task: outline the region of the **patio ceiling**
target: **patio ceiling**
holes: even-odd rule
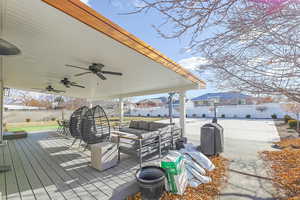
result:
[[[125,97],[201,88],[205,87],[205,83],[159,52],[99,14],[78,0],[0,0],[1,16],[0,37],[18,46],[22,52],[20,56],[2,57],[3,79],[5,87],[36,91],[31,88],[44,88],[50,84],[56,89],[65,90],[64,95],[92,99],[99,99]],[[122,72],[123,76],[115,76],[107,75],[107,80],[103,81],[92,74],[79,77],[73,75],[83,72],[79,69],[65,67],[65,64],[87,67],[92,63],[101,63],[105,65],[105,70],[111,71]],[[58,82],[66,76],[72,81],[85,86],[85,89],[77,88],[66,88]]]

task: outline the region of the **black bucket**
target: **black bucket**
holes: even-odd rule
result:
[[[136,178],[139,184],[141,192],[142,200],[159,200],[162,195],[164,191],[165,183],[165,173],[164,169],[161,168],[156,166],[146,166],[139,169],[136,173]]]

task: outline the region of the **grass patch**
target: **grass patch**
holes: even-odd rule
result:
[[[28,132],[36,131],[47,130],[55,130],[59,127],[56,125],[47,125],[43,126],[30,126],[22,127],[24,126],[18,127],[16,127],[8,128],[8,132],[19,132],[23,131]]]
[[[12,132],[18,132],[22,131],[29,132],[35,131],[50,130],[56,130],[58,126],[57,122],[55,121],[43,121],[39,122],[30,122],[12,123],[8,123],[6,126],[7,131]]]
[[[8,132],[13,132],[24,131],[29,132],[33,131],[52,130],[56,130],[58,127],[58,125],[56,121],[42,121],[40,122],[31,122],[11,123],[7,123],[6,128]],[[127,122],[134,120],[151,121],[156,121],[161,120],[164,118],[156,117],[124,117],[124,121]],[[109,119],[111,123],[111,126],[115,126],[119,120],[119,118],[118,117],[109,118]]]

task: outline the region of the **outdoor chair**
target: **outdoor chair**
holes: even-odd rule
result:
[[[64,128],[60,120],[57,120],[58,127],[56,131],[59,135],[62,135],[63,129]]]
[[[176,128],[174,124],[169,124],[153,122],[137,121],[131,121],[128,127],[120,127],[118,133],[118,145],[119,149],[118,154],[119,152],[118,158],[120,162],[120,153],[123,153],[135,156],[137,159],[138,157],[140,167],[142,166],[143,158],[157,155],[160,157],[163,152],[175,148],[175,144],[182,136],[180,128]]]
[[[67,120],[63,120],[61,123],[63,127],[63,133],[62,134],[66,137],[70,136],[69,125],[69,121]]]
[[[73,112],[70,118],[69,123],[69,131],[71,135],[74,139],[72,144],[71,145],[72,147],[79,138],[80,142],[81,144],[82,136],[81,129],[81,125],[82,119],[86,112],[90,109],[87,108],[89,107],[83,106]]]
[[[82,139],[86,144],[85,150],[89,145],[102,142],[109,141],[111,130],[110,123],[106,114],[104,110],[101,106],[98,105],[88,110],[85,114],[82,120],[81,127]]]

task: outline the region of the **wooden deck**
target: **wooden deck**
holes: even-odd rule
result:
[[[0,165],[6,164],[12,167],[11,171],[4,173],[0,173],[0,197],[5,200],[8,199],[36,199],[41,200],[53,199],[57,200],[64,199],[70,199],[74,200],[85,199],[123,199],[128,195],[137,191],[134,174],[138,168],[137,162],[135,159],[123,156],[119,165],[115,167],[102,172],[95,170],[89,166],[90,162],[89,151],[83,152],[78,148],[69,148],[73,139],[67,139],[54,133],[31,133],[27,139],[8,140],[8,145],[0,148]]]

